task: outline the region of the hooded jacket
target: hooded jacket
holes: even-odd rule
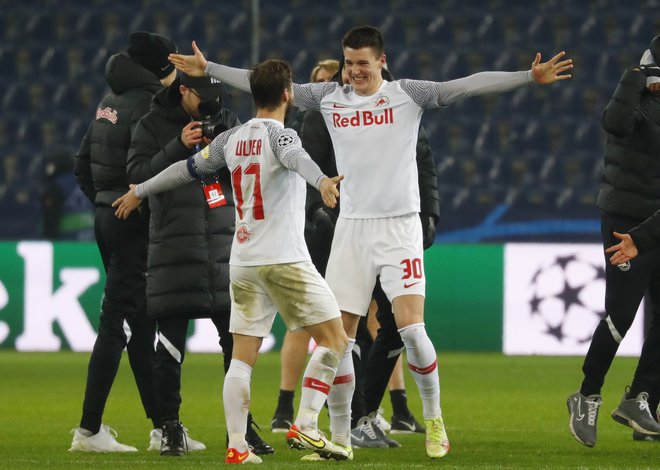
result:
[[[90,124],[77,153],[74,158],[74,173],[83,192],[95,205],[109,205],[128,190],[128,183],[126,171],[127,155],[131,140],[139,119],[148,112],[153,95],[162,88],[160,81],[151,73],[124,54],[115,54],[109,58],[105,69],[106,81],[111,90],[101,101],[97,107],[95,117]]]
[[[598,207],[607,212],[628,217],[644,219],[650,216],[660,209],[660,96],[646,90],[646,75],[633,69],[625,71],[610,101],[603,112],[601,122],[604,130],[608,133],[603,174],[603,182],[598,198]]]
[[[227,205],[211,209],[207,204],[201,181],[197,181],[179,188],[149,198],[150,218],[147,278],[147,312],[153,318],[176,316],[188,318],[210,317],[221,314],[229,314],[230,307],[229,288],[229,258],[234,232],[234,206],[229,171],[224,167],[217,174]],[[152,177],[174,162],[188,158],[196,151],[186,148],[180,140],[181,129],[192,120],[181,105],[178,78],[171,86],[157,93],[152,103],[152,111],[141,119],[136,129],[128,157],[128,174],[130,183],[140,183]],[[210,120],[220,122],[231,128],[241,123],[232,111],[223,108]]]

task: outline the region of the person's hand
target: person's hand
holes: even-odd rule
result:
[[[135,193],[136,185],[130,184],[129,186],[130,188],[128,192],[116,200],[112,203],[112,207],[116,209],[115,216],[120,219],[127,219],[131,212],[132,212],[142,203],[142,199],[138,197]]]
[[[317,234],[333,234],[336,222],[336,215],[327,209],[322,206],[320,206],[313,211],[310,217],[310,220],[314,226]]]
[[[606,253],[614,253],[610,258],[610,264],[617,265],[624,264],[637,256],[639,252],[632,238],[629,234],[624,234],[613,232],[613,234],[616,238],[621,240],[621,242],[606,249]]]
[[[420,217],[422,225],[423,243],[423,248],[427,249],[432,246],[435,240],[436,230],[436,221],[434,216],[428,214],[420,213]]]
[[[332,178],[327,177],[322,180],[319,189],[324,203],[327,207],[332,208],[336,207],[337,199],[339,196],[339,191],[337,187],[340,181],[344,179],[344,175],[340,175]]]
[[[560,60],[565,54],[564,50],[545,63],[541,63],[541,54],[537,53],[531,68],[532,77],[535,82],[539,84],[550,84],[554,82],[571,78],[572,74],[564,74],[562,73],[572,69],[573,67],[572,59],[560,61]]]
[[[169,54],[168,60],[179,70],[190,76],[204,76],[206,67],[208,62],[200,50],[197,46],[195,41],[192,42],[193,55]]]
[[[180,137],[181,142],[186,148],[191,149],[197,144],[203,142],[203,137],[202,133],[201,122],[197,121],[191,121],[183,128]]]

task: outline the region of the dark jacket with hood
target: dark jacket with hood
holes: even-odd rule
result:
[[[153,318],[176,316],[191,318],[209,317],[230,312],[229,283],[229,258],[234,232],[234,206],[229,171],[224,167],[217,174],[227,205],[211,209],[206,202],[202,183],[197,181],[173,190],[149,197],[150,219],[147,279],[147,312]],[[178,78],[172,85],[156,94],[152,103],[152,111],[141,119],[135,133],[128,156],[128,174],[130,183],[140,183],[152,177],[173,163],[190,157],[196,151],[185,147],[180,139],[181,131],[192,119],[181,105]],[[241,123],[232,111],[223,108],[210,120],[224,123],[229,129]]]
[[[74,158],[74,173],[84,194],[95,204],[108,206],[129,189],[126,171],[127,155],[133,133],[140,118],[148,113],[152,96],[162,88],[160,81],[150,72],[123,54],[112,55],[105,66],[106,81],[111,90],[98,105],[95,118],[91,123]]]
[[[627,217],[645,219],[660,209],[660,96],[646,90],[646,77],[643,73],[630,69],[624,73],[610,101],[603,112],[601,121],[603,129],[608,133],[602,184],[598,199],[599,208],[609,213]]]

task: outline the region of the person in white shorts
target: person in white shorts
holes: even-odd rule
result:
[[[360,315],[366,314],[377,275],[381,276],[382,287],[392,304],[394,316],[406,349],[408,363],[421,396],[426,427],[426,454],[432,458],[443,458],[450,449],[440,407],[440,391],[436,351],[424,327],[424,303],[425,283],[417,169],[415,160],[417,135],[422,114],[427,109],[447,106],[466,97],[510,90],[533,83],[548,84],[570,78],[571,60],[561,60],[565,53],[560,52],[547,62],[541,64],[541,54],[537,53],[530,70],[515,72],[482,72],[464,78],[443,82],[404,79],[392,81],[382,80],[381,71],[386,62],[383,37],[377,28],[362,25],[349,31],[342,40],[345,67],[349,77],[349,85],[340,85],[334,82],[294,85],[295,99],[294,105],[302,109],[321,110],[332,138],[338,171],[347,178],[341,184],[341,212],[336,228],[325,278],[338,300],[348,337],[354,339]],[[333,441],[344,444],[350,442],[350,403],[354,385],[350,351],[342,358],[328,402],[330,407]],[[170,60],[180,70],[191,75],[208,75],[249,92],[249,71],[208,62],[193,41],[194,55],[170,54]]]
[[[211,174],[224,165],[230,169],[236,210],[236,231],[230,256],[231,308],[230,330],[234,335],[233,359],[224,380],[223,399],[229,439],[226,463],[261,463],[261,458],[252,453],[245,439],[246,421],[249,406],[251,373],[263,339],[269,334],[277,310],[290,330],[305,328],[318,344],[305,370],[298,414],[287,435],[290,447],[312,450],[324,459],[345,460],[353,458],[350,446],[336,445],[319,432],[317,420],[348,344],[348,338],[342,326],[339,307],[326,282],[313,266],[304,239],[304,211],[306,182],[318,189],[327,205],[333,208],[339,194],[337,186],[342,177],[327,178],[303,149],[296,132],[283,126],[284,117],[293,100],[292,75],[289,64],[279,60],[269,60],[253,67],[250,76],[250,85],[257,111],[256,118],[221,134],[207,147],[185,161],[175,163],[154,177],[137,186],[132,185],[130,191],[114,203],[117,217],[124,218],[146,197],[191,182],[200,176]]]

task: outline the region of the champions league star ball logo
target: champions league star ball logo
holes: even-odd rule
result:
[[[539,333],[546,337],[551,337],[563,345],[581,345],[590,342],[594,330],[600,319],[604,317],[605,271],[603,267],[582,259],[574,255],[557,256],[554,261],[538,268],[532,276],[530,284],[531,297],[528,302],[529,314],[537,325],[543,329]]]

